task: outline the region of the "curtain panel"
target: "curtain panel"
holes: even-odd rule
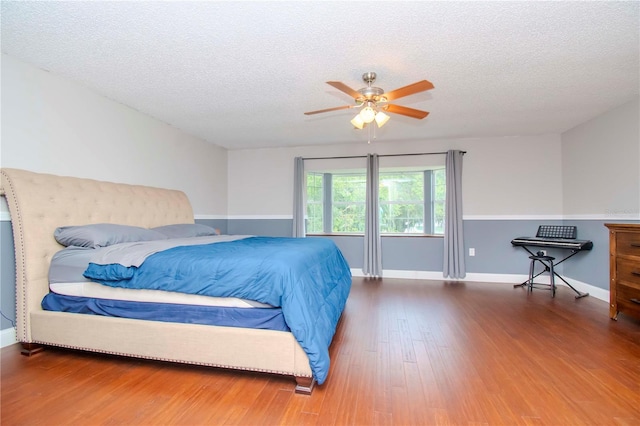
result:
[[[293,203],[293,226],[292,235],[296,238],[305,238],[305,187],[306,189],[305,181],[304,162],[303,157],[294,157],[294,180]]]
[[[367,154],[366,194],[365,221],[364,248],[364,257],[363,274],[376,277],[382,277],[382,260],[380,230],[379,195],[379,159],[377,154]]]
[[[464,278],[466,275],[464,249],[462,195],[462,163],[464,153],[457,150],[449,150],[446,155],[446,183],[445,216],[444,245],[444,253],[443,276],[453,278]]]

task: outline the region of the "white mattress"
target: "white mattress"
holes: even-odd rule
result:
[[[50,290],[57,294],[69,296],[75,296],[104,299],[142,302],[165,303],[192,305],[245,308],[264,307],[271,308],[272,306],[255,301],[237,298],[216,297],[163,291],[159,290],[133,289],[106,286],[95,282],[73,282],[69,283],[50,283]]]

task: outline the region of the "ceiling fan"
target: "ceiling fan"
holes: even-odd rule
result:
[[[306,115],[310,115],[345,109],[362,108],[361,112],[350,121],[356,128],[361,129],[366,125],[375,121],[378,127],[382,127],[390,118],[383,111],[402,115],[418,119],[424,119],[429,113],[429,112],[398,105],[388,103],[388,102],[417,93],[433,89],[434,85],[425,79],[389,92],[385,92],[381,88],[371,86],[377,76],[375,72],[368,72],[362,75],[363,82],[367,83],[367,87],[355,90],[341,82],[335,81],[327,81],[328,84],[354,98],[356,105],[347,105],[303,113]]]

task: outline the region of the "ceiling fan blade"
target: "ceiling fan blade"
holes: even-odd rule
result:
[[[320,110],[313,111],[303,113],[306,115],[310,115],[327,112],[345,109],[349,109],[355,107],[351,105],[347,105],[343,106],[336,107]]]
[[[363,95],[357,91],[349,87],[343,83],[341,82],[333,81],[329,81],[326,83],[341,91],[347,94],[355,99],[358,99],[363,97]]]
[[[407,116],[418,119],[423,119],[430,113],[428,112],[398,105],[389,104],[383,107],[386,111],[393,113]]]
[[[391,91],[382,95],[384,97],[389,101],[424,91],[433,89],[434,85],[430,82],[426,80],[422,80],[404,87]]]

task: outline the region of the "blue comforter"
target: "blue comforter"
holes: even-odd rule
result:
[[[115,264],[100,265],[91,262],[84,275],[91,280],[110,286],[143,289],[152,289],[224,297],[235,297],[254,300],[282,308],[284,318],[295,337],[307,354],[313,374],[320,385],[325,381],[330,365],[328,349],[350,291],[351,275],[349,267],[341,252],[330,239],[318,238],[296,238],[253,237],[234,241],[200,245],[175,247],[151,255],[138,267]]]

